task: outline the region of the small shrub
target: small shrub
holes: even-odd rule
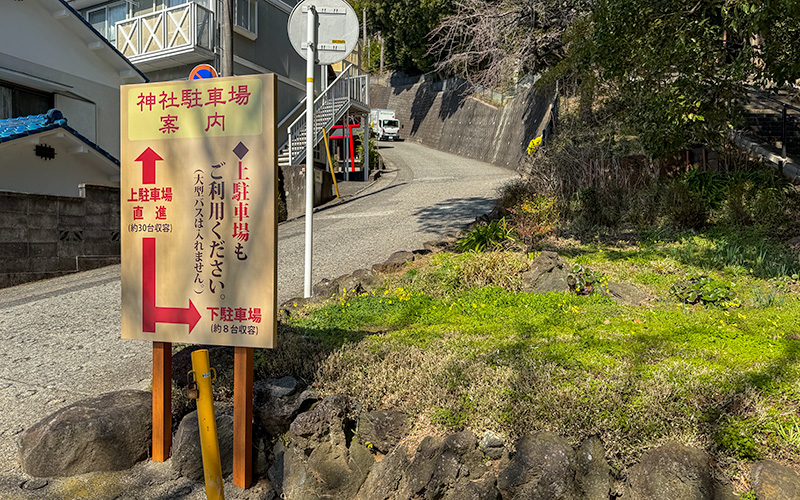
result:
[[[754,432],[753,425],[747,420],[742,421],[732,420],[728,420],[719,432],[715,436],[715,440],[718,446],[727,452],[743,460],[757,460],[761,458],[761,453],[758,445],[753,437]]]
[[[703,201],[705,206],[712,210],[718,208],[722,203],[726,196],[728,188],[728,183],[724,175],[717,172],[694,169],[688,172],[683,176],[683,180],[691,191],[699,196]]]
[[[789,228],[792,215],[798,212],[798,197],[794,195],[787,180],[774,172],[764,169],[752,171],[736,173],[729,176],[726,197],[720,208],[720,218],[722,222],[738,226],[745,225],[759,226],[771,231],[779,230],[783,231]]]
[[[288,213],[283,199],[280,195],[277,200],[277,217],[279,222],[285,221],[288,217]]]
[[[766,290],[760,288],[754,287],[752,289],[751,306],[757,308],[779,307],[783,305],[785,301],[785,293],[778,289],[774,288]]]
[[[602,226],[612,228],[619,226],[623,221],[628,211],[630,206],[628,193],[621,188],[608,188],[601,190],[595,187],[590,187],[582,190],[578,197],[578,204],[577,217],[585,224],[589,226]]]
[[[437,254],[431,257],[431,264],[413,273],[406,273],[401,281],[397,285],[408,286],[434,297],[446,297],[463,292],[466,289],[495,286],[511,291],[519,291],[522,286],[521,274],[529,267],[526,256],[517,252],[472,252],[461,254]]]
[[[506,241],[513,238],[513,232],[504,217],[499,220],[493,221],[486,223],[480,223],[472,227],[465,236],[457,241],[457,245],[461,251],[468,251],[481,252],[485,250],[494,250],[502,248]]]
[[[697,229],[702,227],[707,223],[708,212],[702,197],[690,189],[689,185],[682,180],[678,179],[668,185],[662,203],[662,210],[671,224],[679,229]]]
[[[706,276],[690,278],[687,282],[673,285],[670,290],[670,294],[682,303],[690,304],[717,305],[723,307],[737,307],[739,303],[729,285]]]
[[[575,264],[570,275],[568,276],[567,281],[569,287],[572,292],[578,295],[589,295],[594,291],[600,289],[607,291],[608,278],[601,274],[589,268],[585,268],[580,264]]]
[[[553,233],[558,224],[559,214],[556,196],[534,195],[524,199],[523,201],[508,209],[509,215],[509,223],[513,228],[517,237],[526,244],[531,245]]]
[[[504,184],[497,189],[498,198],[496,204],[497,208],[501,214],[505,214],[509,208],[516,206],[534,194],[533,186],[528,182],[522,179],[514,179]]]
[[[370,136],[369,141],[369,167],[371,171],[376,170],[380,168],[380,155],[377,148],[376,138]],[[357,144],[356,149],[356,156],[363,159],[364,157],[363,152],[364,154],[363,140]],[[336,162],[335,157],[332,161]]]
[[[492,252],[476,254],[465,260],[458,267],[457,274],[459,283],[466,288],[476,288],[492,286],[498,286],[510,291],[518,291],[522,285],[520,274],[527,266],[526,257],[522,254],[510,252]]]

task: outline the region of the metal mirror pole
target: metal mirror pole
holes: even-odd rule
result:
[[[313,151],[314,117],[314,76],[315,54],[315,9],[313,5],[308,7],[307,41],[307,56],[306,115],[306,184],[305,195],[306,199],[305,216],[305,263],[304,286],[304,298],[312,297],[312,245],[314,189]]]

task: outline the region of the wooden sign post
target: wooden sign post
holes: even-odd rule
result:
[[[170,455],[172,431],[171,396],[172,362],[172,344],[167,342],[153,342],[153,373],[152,406],[153,419],[152,424],[152,460],[162,462],[166,461]]]
[[[254,349],[245,347],[236,347],[234,355],[234,431],[233,454],[233,484],[243,488],[249,488],[252,481],[252,426],[253,376],[253,365]]]

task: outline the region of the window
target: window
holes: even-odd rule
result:
[[[128,1],[109,4],[99,8],[86,11],[85,16],[89,24],[114,45],[116,42],[116,24],[124,20],[128,17],[129,11]]]
[[[4,119],[41,114],[45,113],[50,109],[54,107],[54,99],[52,94],[38,91],[0,82],[0,119]]]
[[[234,0],[234,10],[235,28],[237,32],[249,38],[254,39],[257,34],[257,0]]]

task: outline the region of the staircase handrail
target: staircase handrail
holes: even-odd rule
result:
[[[778,104],[782,107],[784,106],[789,109],[800,112],[800,108],[776,98],[762,91],[754,89],[748,89],[748,93],[754,94],[760,98],[768,100],[774,102]],[[776,111],[780,111],[778,108]]]
[[[278,128],[281,128],[286,121],[294,115],[300,108],[305,109],[306,103],[306,99],[307,98],[303,97],[292,110],[288,112],[282,120],[278,122]],[[354,65],[351,63],[339,74],[333,82],[325,88],[321,95],[327,92],[333,85],[350,67]],[[282,150],[286,145],[285,141],[281,147]],[[295,118],[294,122],[300,119],[299,118]],[[293,123],[289,127],[295,124]],[[363,76],[361,75],[355,75],[358,76]]]
[[[304,97],[292,110],[288,112],[285,118],[278,123],[279,128],[293,115],[300,109],[304,109],[305,107],[306,97]],[[351,62],[337,77],[334,81],[325,88],[315,100],[322,96],[326,94],[329,90],[353,65]],[[284,149],[288,144],[290,140],[292,127],[304,116],[301,113],[287,128],[289,131],[289,138],[279,147],[279,151]]]
[[[333,85],[354,65],[351,63],[337,76],[335,80],[322,91],[314,100],[314,104],[316,104],[317,100],[328,92]],[[286,117],[277,124],[279,128],[286,120],[301,108],[305,109],[306,103],[306,98],[303,97],[292,110],[286,113]],[[291,130],[303,116],[300,114],[287,128]],[[286,145],[287,141],[281,147],[282,150]]]
[[[323,111],[327,106],[330,114],[326,121],[312,123],[313,144],[317,144],[322,137],[322,128],[330,128],[349,108],[352,102],[355,101],[367,106],[368,96],[368,76],[351,76],[351,70],[354,65],[350,64],[314,101],[314,117],[321,117]],[[288,145],[290,162],[295,165],[304,157],[305,153],[303,130],[307,133],[306,115],[302,113],[288,128]]]
[[[748,93],[755,95],[766,108],[781,114],[781,125],[782,129],[781,136],[781,155],[785,160],[787,157],[787,126],[791,119],[788,115],[789,110],[800,112],[800,108],[792,105],[758,90],[754,89],[748,89]],[[773,103],[777,103],[778,107],[773,107],[768,104],[764,103],[764,100],[769,101]]]

